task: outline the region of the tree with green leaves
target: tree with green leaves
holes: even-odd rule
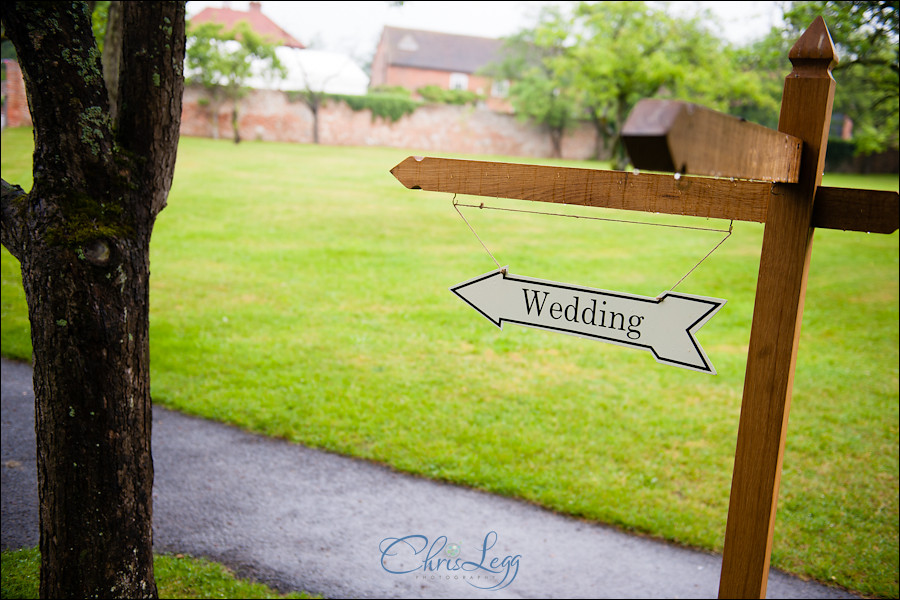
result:
[[[152,554],[152,504],[151,411],[149,357],[149,245],[155,219],[166,204],[173,177],[182,108],[185,2],[121,2],[121,37],[107,37],[103,52],[118,53],[118,60],[102,62],[87,2],[6,2],[2,14],[3,31],[13,43],[24,77],[34,128],[33,185],[30,191],[2,180],[2,244],[19,260],[31,327],[35,401],[41,561],[40,595],[48,598],[157,597]],[[114,76],[119,108],[113,117],[105,75]],[[103,64],[119,65],[116,73],[105,73]]]
[[[623,168],[627,161],[619,135],[630,111],[640,99],[654,97],[686,100],[726,112],[733,111],[738,103],[752,97],[763,104],[772,99],[759,93],[755,74],[738,69],[732,48],[702,24],[710,19],[708,14],[690,18],[675,18],[642,2],[614,2],[592,3],[581,2],[576,10],[574,28],[578,32],[571,50],[571,60],[582,107],[596,131],[598,143],[613,144],[612,155],[615,168]]]
[[[285,71],[275,52],[276,46],[255,33],[246,21],[240,21],[233,29],[225,31],[221,24],[208,22],[189,26],[187,52],[187,83],[202,85],[208,93],[214,138],[219,139],[218,113],[223,103],[230,100],[232,104],[232,127],[235,144],[241,142],[238,124],[240,101],[248,92],[247,81],[254,76],[273,77],[284,76]]]
[[[600,143],[614,142],[612,153],[614,168],[623,168],[625,164],[624,150],[621,144],[615,143],[629,111],[638,100],[655,95],[667,84],[673,88],[679,73],[678,56],[673,56],[670,38],[673,22],[663,11],[654,11],[642,2],[612,2],[597,4],[579,3],[571,29],[578,31],[569,52],[568,61],[583,109],[595,129],[599,153]]]
[[[853,140],[858,154],[870,154],[898,148],[898,96],[900,65],[898,61],[898,1],[817,2],[793,2],[786,6],[783,26],[772,29],[767,36],[739,50],[741,64],[745,70],[752,70],[762,75],[761,83],[773,97],[779,97],[782,78],[791,68],[785,57],[796,39],[815,18],[821,15],[825,20],[838,53],[839,61],[832,72],[837,84],[833,111],[837,115],[843,115],[854,123]],[[740,115],[770,127],[777,127],[778,111],[757,106],[749,106]]]
[[[756,74],[739,69],[733,48],[704,27],[700,18],[686,19],[676,18],[643,2],[580,2],[568,18],[556,9],[544,11],[535,27],[516,36],[503,65],[502,73],[514,81],[511,92],[514,107],[518,111],[537,113],[539,122],[561,114],[550,109],[554,104],[541,101],[549,90],[566,107],[565,118],[570,122],[575,118],[587,119],[596,131],[596,153],[598,157],[611,152],[615,168],[625,168],[627,160],[620,139],[621,129],[631,109],[640,99],[654,97],[690,100],[718,110],[733,111],[749,99],[765,105],[778,102],[759,90]]]
[[[840,59],[833,72],[837,85],[834,111],[848,116],[854,121],[853,139],[858,153],[865,154],[899,148],[898,133],[900,129],[900,43],[900,1],[814,1],[810,2],[794,2],[784,14],[788,36],[801,31],[817,16],[822,16],[828,25]]]
[[[569,50],[569,22],[558,6],[547,6],[542,9],[537,27],[523,30],[505,41],[502,61],[486,67],[483,72],[497,79],[507,79],[511,81],[509,96],[517,117],[546,128],[550,136],[554,157],[562,156],[562,141],[565,133],[577,123],[577,100],[571,72],[564,68],[566,54]]]

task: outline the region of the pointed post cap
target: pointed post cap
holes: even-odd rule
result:
[[[830,70],[838,63],[838,57],[829,31],[823,18],[818,16],[796,42],[789,53],[789,59],[796,68],[804,66]]]

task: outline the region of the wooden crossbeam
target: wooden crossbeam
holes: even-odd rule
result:
[[[633,163],[638,169],[720,177],[734,177],[775,182],[795,183],[798,179],[802,146],[802,142],[794,136],[694,104],[682,101],[654,99],[645,99],[638,102],[624,124],[621,137]]]
[[[390,171],[406,188],[488,197],[536,201],[627,210],[764,223],[770,204],[784,195],[790,184],[774,184],[766,182],[683,176],[677,179],[672,175],[509,163],[426,157],[408,157]],[[815,227],[864,232],[891,233],[900,227],[900,195],[896,192],[824,188],[817,188],[813,223]]]

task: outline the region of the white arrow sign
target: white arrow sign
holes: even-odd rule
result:
[[[666,292],[655,298],[576,286],[509,274],[504,267],[454,286],[449,289],[501,329],[505,322],[578,336],[651,352],[657,362],[712,374],[716,372],[694,335],[724,304],[725,300],[679,293]]]

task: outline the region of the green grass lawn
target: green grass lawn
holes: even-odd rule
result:
[[[398,469],[529,500],[559,511],[713,551],[722,549],[763,226],[736,222],[731,238],[678,287],[678,291],[728,299],[727,305],[700,331],[699,339],[720,375],[711,376],[657,364],[648,353],[516,326],[498,330],[447,290],[496,266],[451,206],[452,195],[404,189],[388,171],[413,151],[184,139],[181,143],[169,205],[159,217],[152,240],[151,317],[152,392],[155,403],[305,444],[389,464]],[[816,232],[796,374],[772,558],[772,566],[872,595],[898,596],[898,237],[820,230]],[[721,233],[462,209],[492,253],[515,274],[649,296],[670,288],[722,238]],[[16,261],[3,250],[2,352],[8,356],[30,356],[27,318]],[[30,187],[31,131],[3,132],[3,178]],[[897,177],[825,177],[827,186],[897,189]],[[728,229],[728,222],[652,215],[647,221]],[[636,215],[541,205],[535,209],[634,219]],[[521,202],[497,201],[502,206],[532,206]]]
[[[154,573],[160,598],[189,599],[198,598],[267,599],[302,599],[319,597],[300,592],[281,594],[265,585],[238,578],[226,567],[201,558],[180,555],[155,555],[154,560]],[[39,599],[39,580],[40,554],[37,548],[12,551],[3,551],[2,556],[2,598]]]

